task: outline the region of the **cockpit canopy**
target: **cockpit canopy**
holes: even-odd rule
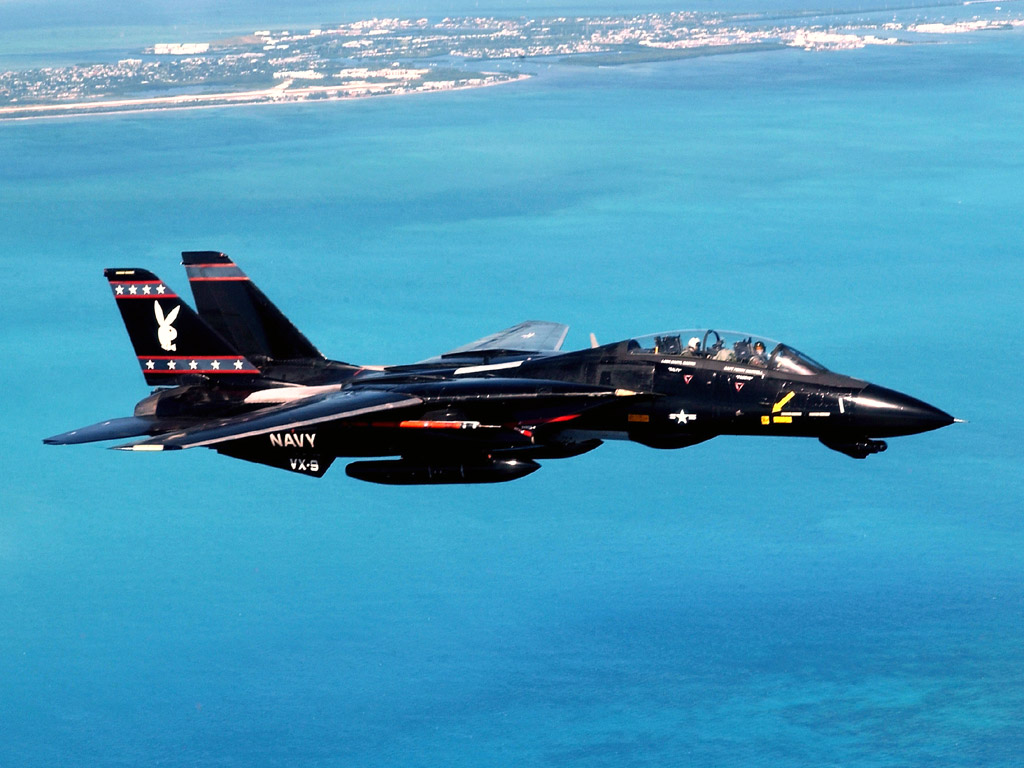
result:
[[[828,372],[827,368],[793,348],[771,339],[750,334],[710,329],[672,331],[632,339],[628,344],[630,353],[710,359],[725,362],[729,362],[799,375],[814,375]]]

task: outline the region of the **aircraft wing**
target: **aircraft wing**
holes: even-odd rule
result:
[[[504,350],[533,352],[556,351],[560,349],[569,329],[568,325],[544,321],[526,321],[497,332],[442,354],[441,357],[464,355],[475,352],[484,352],[494,350]]]
[[[300,401],[239,416],[204,423],[139,442],[116,446],[118,450],[151,451],[182,449],[201,446],[210,446],[269,433],[301,429],[329,422],[415,405],[423,402],[420,398],[406,394],[387,391],[361,389],[339,391],[304,399]]]

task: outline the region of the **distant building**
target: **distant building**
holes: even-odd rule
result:
[[[273,74],[274,79],[295,79],[318,80],[324,78],[324,74],[311,70],[303,70],[301,71],[280,71]]]
[[[154,45],[154,54],[161,55],[186,55],[206,53],[210,47],[208,43],[158,43]]]

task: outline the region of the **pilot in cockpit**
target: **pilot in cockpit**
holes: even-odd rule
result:
[[[696,357],[700,356],[700,350],[701,342],[698,337],[691,337],[688,342],[686,348],[682,351],[681,355],[685,357]]]
[[[705,347],[704,354],[708,357],[717,361],[728,361],[734,359],[732,355],[732,351],[725,347],[725,341],[716,335],[717,340],[709,346]]]
[[[747,362],[750,365],[756,367],[767,367],[767,358],[765,344],[759,340],[754,343],[753,352]]]

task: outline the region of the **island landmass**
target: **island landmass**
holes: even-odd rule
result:
[[[851,50],[873,45],[906,45],[935,41],[952,34],[1021,28],[1024,21],[999,5],[973,2],[915,7],[820,13],[803,11],[792,16],[682,12],[616,17],[562,17],[545,19],[473,17],[429,19],[370,19],[306,30],[257,30],[250,34],[206,42],[160,42],[113,61],[0,72],[0,120],[10,120],[156,110],[306,102],[447,91],[517,82],[538,73],[542,65],[612,66],[712,56],[788,50],[822,51]],[[968,5],[990,5],[988,14],[964,12]],[[936,9],[958,11],[936,15]]]

